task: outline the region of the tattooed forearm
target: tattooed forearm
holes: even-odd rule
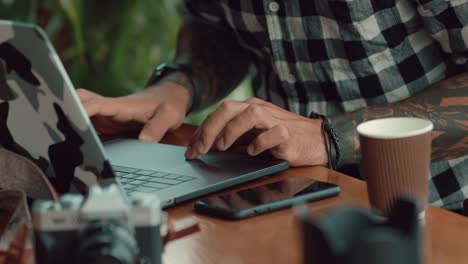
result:
[[[225,27],[211,23],[195,18],[187,18],[184,22],[179,32],[175,60],[176,62],[189,65],[200,80],[201,84],[198,93],[199,108],[203,108],[223,98],[237,86],[247,74],[248,67],[250,63],[248,54],[239,44],[234,33]],[[183,73],[173,73],[162,80],[175,82],[183,86],[192,91],[191,82]]]
[[[434,123],[434,130],[432,134],[432,161],[453,159],[468,154],[468,74],[464,74],[441,82],[410,98],[404,101],[384,106],[372,106],[350,113],[331,117],[330,120],[340,135],[341,146],[342,150],[342,160],[339,165],[349,164],[359,162],[360,158],[360,152],[359,139],[355,128],[360,123],[372,119],[388,117],[402,117],[406,116],[423,118],[430,120]]]

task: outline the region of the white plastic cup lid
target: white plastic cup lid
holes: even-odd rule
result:
[[[431,121],[419,118],[409,117],[393,117],[389,118],[385,118],[372,120],[364,122],[357,126],[357,130],[359,135],[371,138],[384,139],[392,139],[410,137],[420,135],[432,131],[433,127],[433,123]]]

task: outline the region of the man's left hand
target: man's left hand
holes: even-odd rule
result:
[[[245,134],[254,131],[256,135],[247,145],[247,154],[254,156],[268,150],[274,157],[288,161],[291,166],[326,165],[328,160],[321,129],[322,119],[310,119],[285,110],[270,103],[256,98],[251,98],[243,102],[235,101],[226,101],[216,110],[209,115],[193,135],[185,155],[187,159],[195,159],[199,156],[205,154],[213,147],[222,151],[226,150]]]

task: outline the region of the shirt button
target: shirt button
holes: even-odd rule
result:
[[[286,77],[286,81],[291,84],[293,84],[297,81],[295,76],[292,74],[288,74]]]
[[[280,8],[278,3],[274,1],[273,1],[269,3],[269,8],[271,12],[275,12],[275,13],[279,11],[279,7]]]

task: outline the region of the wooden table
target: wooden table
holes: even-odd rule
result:
[[[170,216],[177,219],[195,215],[199,220],[201,231],[195,234],[170,243],[166,247],[164,257],[164,263],[169,264],[184,263],[203,264],[286,263],[302,263],[302,249],[300,227],[293,209],[286,209],[239,221],[226,221],[206,216],[195,214],[192,201],[167,210]],[[468,218],[456,214],[430,205],[427,209],[427,215],[424,235],[425,263],[468,263]],[[232,188],[227,191],[249,187],[275,180],[295,176],[302,176],[337,184],[341,187],[342,191],[339,196],[316,202],[308,203],[312,215],[319,217],[336,206],[347,205],[369,207],[368,199],[365,182],[350,177],[321,167],[305,167],[303,168],[293,168],[264,179]],[[184,125],[164,139],[163,143],[186,145],[194,127]]]

